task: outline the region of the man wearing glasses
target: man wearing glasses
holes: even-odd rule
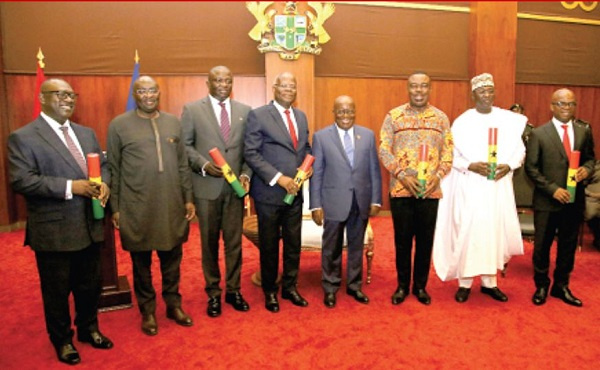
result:
[[[75,303],[77,334],[78,341],[90,343],[94,348],[110,349],[114,344],[98,330],[97,312],[101,289],[100,248],[104,237],[103,220],[93,219],[91,198],[99,198],[103,206],[109,198],[109,188],[105,183],[97,184],[88,180],[86,157],[88,153],[97,153],[101,159],[102,180],[109,182],[110,176],[104,155],[93,131],[69,120],[75,109],[77,95],[68,83],[59,79],[48,79],[41,86],[40,101],[43,110],[38,118],[10,135],[8,141],[11,185],[14,191],[24,195],[27,205],[28,216],[25,244],[34,249],[41,286],[47,331],[60,361],[72,365],[80,363],[80,356],[72,341],[73,333],[69,308],[69,294],[73,293]]]
[[[250,111],[246,129],[244,155],[246,162],[253,171],[250,194],[254,200],[258,220],[262,285],[265,296],[265,308],[274,313],[280,311],[277,296],[278,287],[276,283],[279,255],[279,239],[283,239],[282,299],[290,300],[295,306],[304,307],[309,304],[297,291],[296,286],[299,267],[301,244],[302,194],[293,179],[306,155],[311,153],[308,137],[308,123],[305,113],[291,106],[296,99],[297,87],[295,76],[287,71],[276,77],[273,87],[274,100],[269,104]],[[297,195],[290,206],[284,202],[285,194]]]
[[[582,221],[585,204],[584,188],[582,181],[592,174],[595,162],[594,147],[591,127],[586,123],[574,119],[576,100],[574,93],[567,89],[559,89],[552,94],[550,109],[554,115],[551,121],[533,130],[528,141],[525,168],[526,172],[535,184],[533,200],[534,213],[535,241],[533,254],[534,280],[536,287],[532,300],[535,305],[544,305],[548,293],[570,305],[578,307],[582,306],[582,301],[573,295],[569,288],[569,278],[574,266],[578,229]],[[558,236],[554,282],[550,291],[549,267],[550,263],[550,249],[556,235]],[[573,151],[580,151],[579,163],[573,156]],[[575,188],[574,195],[567,191],[568,187]]]
[[[108,134],[108,156],[112,179],[113,197],[111,203],[114,227],[119,229],[123,248],[130,252],[133,268],[135,294],[142,317],[141,330],[148,335],[157,335],[158,329],[155,313],[156,302],[151,273],[152,250],[156,250],[159,258],[162,278],[162,295],[167,307],[166,317],[183,326],[193,326],[192,319],[182,310],[179,290],[182,244],[187,240],[190,221],[195,214],[190,173],[179,121],[175,116],[158,110],[160,94],[159,86],[151,77],[143,76],[135,80],[133,92],[137,108],[120,115],[110,123]]]

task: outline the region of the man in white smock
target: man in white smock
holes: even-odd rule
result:
[[[476,107],[466,111],[455,120],[451,129],[454,140],[453,170],[442,182],[443,197],[439,203],[438,220],[434,240],[433,254],[434,268],[442,281],[459,279],[459,288],[455,296],[457,302],[462,303],[468,300],[474,277],[481,276],[481,292],[503,303],[509,299],[497,286],[496,273],[512,255],[523,254],[523,246],[512,184],[513,171],[522,165],[525,154],[525,148],[521,139],[527,117],[493,106],[495,94],[492,74],[484,73],[471,79],[472,96]]]

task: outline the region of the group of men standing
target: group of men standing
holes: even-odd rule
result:
[[[343,95],[336,98],[333,107],[334,122],[314,134],[311,148],[306,114],[293,106],[298,89],[295,76],[285,71],[273,81],[273,102],[255,109],[231,99],[233,76],[228,67],[215,66],[208,75],[209,96],[184,106],[181,122],[174,116],[159,110],[160,88],[155,80],[145,75],[136,80],[132,91],[138,107],[115,118],[109,126],[106,160],[92,130],[69,121],[78,96],[67,82],[53,78],[43,83],[39,99],[44,110],[36,120],[11,134],[8,141],[12,188],[26,197],[28,212],[26,243],[35,251],[42,290],[47,329],[60,361],[70,364],[81,362],[73,343],[68,295],[74,293],[78,340],[106,350],[114,344],[99,331],[96,312],[100,293],[99,247],[102,241],[102,220],[93,219],[89,198],[99,198],[103,205],[110,199],[113,225],[119,229],[123,248],[131,253],[135,294],[142,317],[141,330],[148,335],[157,335],[156,298],[151,275],[152,251],[157,250],[162,278],[162,295],[167,307],[166,317],[185,327],[193,325],[193,319],[183,310],[179,286],[183,243],[187,241],[190,219],[198,216],[208,317],[222,315],[218,241],[223,238],[225,262],[225,302],[241,313],[251,309],[241,293],[243,201],[226,180],[230,170],[253,199],[258,219],[260,265],[266,310],[279,312],[278,290],[279,244],[283,240],[281,297],[302,308],[309,304],[297,289],[301,245],[302,193],[295,175],[308,154],[314,156],[314,164],[305,176],[310,177],[310,207],[315,224],[323,225],[322,268],[323,304],[333,309],[341,283],[342,249],[345,237],[348,245],[346,293],[362,304],[370,302],[362,288],[362,263],[363,241],[368,219],[378,213],[382,204],[380,162],[390,175],[389,196],[395,236],[397,287],[391,298],[394,305],[404,302],[410,291],[425,306],[432,302],[426,288],[432,258],[441,280],[459,279],[456,302],[467,301],[474,277],[481,276],[481,292],[501,302],[509,299],[497,286],[496,274],[512,256],[523,251],[512,186],[512,172],[524,162],[526,150],[521,138],[527,118],[494,106],[494,82],[489,73],[473,77],[471,85],[475,108],[467,110],[451,126],[446,114],[429,103],[431,81],[428,75],[418,71],[407,78],[409,102],[389,111],[381,128],[379,150],[372,130],[355,124],[356,108],[353,98]],[[566,188],[570,152],[580,151],[581,160],[571,179],[579,184],[593,172],[594,148],[590,126],[572,119],[576,104],[573,92],[562,88],[552,95],[552,121],[530,132],[525,169],[536,185],[534,200],[536,233],[533,260],[536,289],[532,303],[543,304],[548,293],[574,306],[582,304],[569,290],[569,275],[573,268],[577,229],[583,213],[583,187],[578,185],[574,204]],[[90,152],[101,155],[102,185],[88,180],[85,157]],[[556,233],[559,239],[553,289],[548,278],[550,246]],[[218,165],[209,152],[217,148],[228,166]],[[291,202],[283,201],[287,194],[293,196]]]

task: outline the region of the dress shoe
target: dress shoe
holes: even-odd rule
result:
[[[399,287],[397,289],[392,296],[392,303],[393,305],[397,305],[403,302],[405,299],[408,293],[407,289],[406,289]]]
[[[158,328],[155,316],[154,314],[148,314],[146,315],[142,315],[142,319],[141,328],[142,332],[150,336],[155,336],[158,332]]]
[[[207,310],[207,315],[210,317],[217,317],[221,315],[221,305],[220,296],[215,296],[217,297],[209,297],[208,301]]]
[[[192,321],[191,317],[184,312],[181,307],[170,307],[172,308],[167,308],[167,318],[174,320],[178,325],[189,327],[193,325],[193,321]]]
[[[295,290],[283,290],[282,293],[282,298],[285,299],[289,300],[295,305],[300,307],[304,307],[308,306],[308,302]]]
[[[413,289],[413,290],[412,294],[416,296],[418,301],[423,304],[428,306],[431,302],[431,298],[429,294],[427,293],[425,289]]]
[[[226,293],[225,300],[225,302],[232,305],[235,310],[244,312],[249,310],[250,308],[248,304],[244,299],[241,293],[240,292],[236,292],[234,293]]]
[[[91,331],[87,333],[78,333],[77,339],[80,342],[88,343],[92,345],[92,347],[99,349],[109,349],[113,347],[113,342],[96,329],[95,331]]]
[[[74,365],[80,363],[81,359],[77,350],[73,345],[74,344],[70,343],[65,343],[61,345],[55,346],[56,353],[59,361],[70,365]]]
[[[279,304],[276,293],[266,293],[265,296],[265,308],[270,311],[274,313],[280,312],[279,311]]]
[[[547,288],[545,287],[538,287],[535,292],[532,298],[532,302],[536,305],[541,305],[545,303],[548,292]]]
[[[553,286],[551,290],[550,295],[554,297],[559,298],[564,302],[571,305],[578,307],[582,307],[582,301],[575,297],[571,292],[567,286],[560,288]]]
[[[326,307],[330,308],[334,308],[336,304],[336,298],[335,293],[325,293],[324,299],[324,303]]]
[[[346,293],[351,296],[357,301],[364,304],[368,304],[369,302],[369,298],[360,290],[356,290],[348,289],[347,288]]]
[[[455,295],[455,300],[460,303],[463,303],[467,301],[469,297],[471,290],[470,288],[459,287]]]
[[[481,286],[481,293],[486,294],[490,296],[495,300],[502,302],[504,302],[508,301],[508,297],[497,287],[490,288]]]

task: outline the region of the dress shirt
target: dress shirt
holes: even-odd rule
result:
[[[564,130],[561,126],[566,124],[568,126],[567,131],[567,133],[569,137],[569,141],[571,146],[571,150],[574,150],[574,132],[572,120],[566,123],[561,122],[555,118],[553,116],[552,121],[554,125],[562,142]]]

